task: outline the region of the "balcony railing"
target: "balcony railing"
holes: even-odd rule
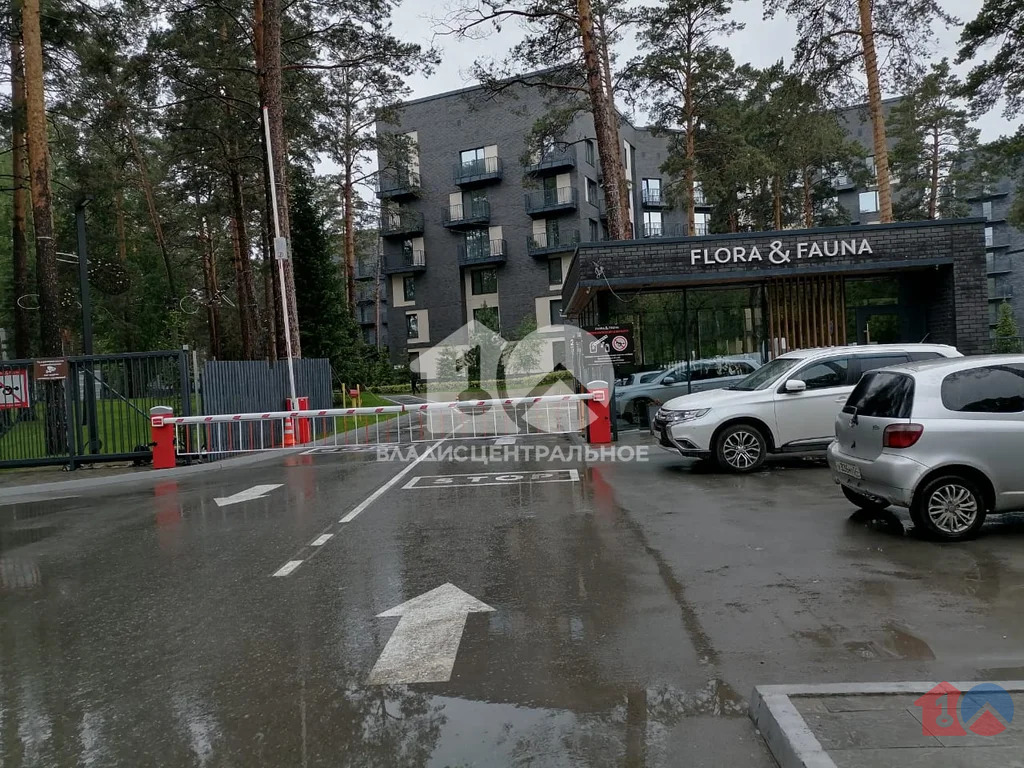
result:
[[[642,231],[644,238],[677,237],[685,236],[686,233],[684,227],[680,225],[672,225],[648,223],[643,225]]]
[[[457,250],[459,265],[491,264],[504,263],[507,258],[507,244],[503,238],[482,243],[466,244],[459,245]]]
[[[497,157],[485,157],[455,164],[453,171],[454,184],[461,186],[471,186],[501,180],[503,176],[503,165],[501,159]]]
[[[574,167],[576,163],[575,155],[570,149],[553,149],[542,152],[526,169],[526,173],[539,174],[554,172],[560,170]]]
[[[386,170],[378,174],[376,196],[381,199],[396,199],[415,196],[420,193],[421,181],[419,172],[408,169]]]
[[[1008,273],[1013,271],[1013,266],[1009,256],[1004,255],[988,258],[986,263],[987,271],[989,275]]]
[[[384,211],[381,218],[381,235],[387,237],[422,233],[424,226],[424,218],[422,213],[418,211],[404,210],[406,211]]]
[[[490,206],[487,200],[477,200],[467,204],[461,204],[451,205],[446,209],[443,225],[450,228],[476,227],[490,222]]]
[[[525,206],[528,214],[536,214],[567,210],[575,210],[578,206],[578,191],[571,187],[561,187],[563,188],[539,190],[525,194]]]
[[[561,230],[548,233],[540,233],[529,236],[527,240],[527,252],[532,255],[539,255],[570,250],[574,249],[580,241],[580,235],[579,230]]]
[[[376,261],[370,262],[357,261],[355,268],[355,280],[369,280],[375,278],[378,273],[378,267]]]
[[[642,189],[642,202],[644,206],[651,207],[661,207],[667,205],[667,201],[663,194],[661,189]]]
[[[375,302],[377,295],[375,287],[372,283],[362,283],[356,287],[356,299],[358,303]]]
[[[418,249],[416,250],[404,250],[399,254],[393,254],[389,256],[386,262],[386,273],[395,273],[421,271],[426,268],[425,257],[425,251]]]
[[[369,306],[361,306],[357,308],[357,319],[359,323],[364,325],[376,323],[376,307],[371,305]]]

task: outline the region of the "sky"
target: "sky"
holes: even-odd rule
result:
[[[469,72],[475,59],[499,57],[517,41],[519,35],[514,24],[508,24],[502,31],[482,40],[458,40],[454,36],[436,36],[433,20],[442,17],[451,0],[405,0],[394,16],[394,31],[401,38],[427,45],[433,44],[442,50],[442,63],[430,77],[416,76],[409,80],[413,99],[473,85]],[[736,0],[732,16],[746,27],[724,41],[739,64],[748,63],[760,67],[768,66],[782,58],[789,62],[796,37],[795,24],[783,16],[767,21],[762,18],[762,0]],[[982,141],[991,141],[1014,130],[1016,123],[1008,123],[997,108],[976,121],[982,132]],[[945,56],[952,61],[956,57],[959,29],[937,29],[938,39],[934,57],[936,61]],[[984,0],[940,0],[946,9],[964,21],[974,19]],[[634,52],[627,43],[618,51],[621,58],[626,59]],[[638,124],[644,123],[643,116],[636,116]],[[967,70],[965,65],[959,69],[961,74]]]

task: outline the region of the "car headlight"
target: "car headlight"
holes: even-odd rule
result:
[[[667,423],[677,423],[695,420],[703,417],[710,412],[710,408],[702,409],[678,410],[670,410],[662,409],[659,413],[661,419]]]

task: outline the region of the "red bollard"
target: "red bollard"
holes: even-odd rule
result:
[[[173,409],[166,406],[157,406],[150,409],[151,427],[151,444],[153,469],[167,469],[176,467],[175,430],[172,421]]]
[[[588,434],[588,442],[595,445],[612,444],[612,425],[610,415],[610,391],[608,382],[598,380],[587,383],[587,391],[596,397],[592,400],[586,401],[589,415]]]
[[[298,444],[306,444],[312,442],[312,421],[308,418],[300,418],[293,421],[293,426],[295,433],[295,442]],[[309,397],[298,397],[296,400],[287,399],[289,411],[302,411],[309,410]]]

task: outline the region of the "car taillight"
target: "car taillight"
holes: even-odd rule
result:
[[[917,443],[923,433],[924,427],[919,424],[891,424],[885,428],[883,435],[883,447],[888,448],[902,449],[911,447]]]

